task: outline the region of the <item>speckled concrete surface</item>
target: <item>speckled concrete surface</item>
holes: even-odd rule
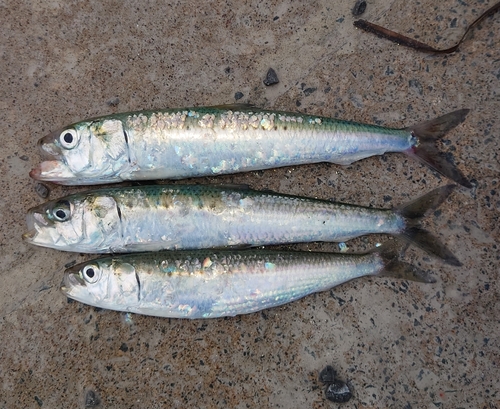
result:
[[[425,56],[353,29],[351,11],[355,0],[262,2],[123,1],[5,1],[0,3],[0,125],[1,129],[0,268],[0,408],[82,408],[86,406],[103,408],[230,407],[330,408],[340,406],[326,400],[316,375],[327,364],[333,365],[352,386],[355,395],[345,408],[500,408],[499,377],[499,209],[500,16],[489,17],[457,53],[447,56]],[[127,110],[232,103],[236,92],[245,94],[238,102],[402,127],[461,108],[472,108],[466,122],[449,135],[442,146],[473,181],[473,190],[460,189],[425,222],[463,262],[461,269],[445,265],[412,248],[404,258],[434,273],[439,281],[431,286],[378,278],[361,279],[273,310],[234,318],[203,321],[172,320],[117,313],[68,302],[58,290],[64,264],[86,257],[28,246],[21,241],[26,209],[41,202],[27,173],[39,160],[35,142],[51,130],[86,117]],[[220,183],[246,183],[254,187],[381,207],[396,206],[448,181],[401,155],[391,154],[360,161],[346,168],[324,164],[257,172],[196,181]],[[450,46],[491,1],[370,1],[364,18],[440,47]],[[364,250],[385,237],[350,241],[349,250]],[[280,83],[266,88],[262,82],[269,67],[276,69]],[[76,189],[51,186],[51,199]],[[295,246],[304,249],[339,249],[334,245]]]

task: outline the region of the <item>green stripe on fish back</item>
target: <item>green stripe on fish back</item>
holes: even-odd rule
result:
[[[331,261],[344,266],[356,265],[361,271],[365,270],[364,266],[375,275],[374,265],[378,265],[381,270],[384,264],[378,253],[372,252],[365,254],[339,255],[334,253],[281,251],[265,250],[226,250],[222,251],[200,250],[142,253],[119,256],[120,263],[128,263],[134,266],[137,270],[150,271],[156,267],[159,271],[170,276],[202,275],[213,276],[219,274],[262,274],[283,269],[287,270],[291,268],[300,269],[301,265],[309,267],[328,265]]]
[[[200,108],[172,109],[151,111],[143,111],[132,113],[120,114],[121,118],[129,128],[140,130],[150,129],[161,131],[168,129],[182,129],[189,130],[193,128],[245,130],[278,130],[282,131],[293,130],[321,130],[354,133],[362,132],[395,135],[408,135],[408,130],[388,128],[376,125],[362,124],[350,121],[339,120],[332,118],[295,113],[245,108],[231,110],[216,108],[204,107]]]
[[[137,197],[151,205],[157,205],[168,209],[181,203],[200,209],[205,208],[211,212],[222,212],[228,210],[228,205],[233,204],[250,208],[273,205],[277,207],[282,203],[289,211],[293,201],[300,208],[307,206],[329,209],[336,208],[340,211],[352,212],[356,208],[363,212],[381,215],[381,209],[332,202],[319,199],[283,194],[271,191],[256,191],[245,186],[229,185],[225,186],[191,185],[153,185],[151,186],[142,186],[124,190],[120,188],[112,188],[101,193],[109,194],[116,197],[119,202],[130,207],[137,206]],[[396,220],[400,218],[398,214],[393,214],[391,209],[383,210],[388,219]],[[244,206],[244,201],[248,199],[252,200]],[[131,202],[130,197],[134,198]]]

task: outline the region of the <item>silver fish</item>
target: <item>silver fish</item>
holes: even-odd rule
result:
[[[439,206],[453,190],[453,185],[438,188],[414,201],[393,210],[376,209],[244,188],[195,185],[154,185],[100,189],[72,195],[50,202],[29,210],[27,220],[29,232],[22,237],[31,244],[69,251],[91,253],[108,253],[209,248],[232,246],[255,246],[285,243],[324,241],[340,242],[363,235],[374,233],[385,233],[404,238],[452,264],[459,265],[458,261],[437,239],[418,227],[419,220],[426,212]]]
[[[394,244],[390,243],[363,255],[323,253],[254,250],[238,251],[198,251],[141,253],[101,258],[80,264],[66,270],[61,286],[63,293],[68,297],[87,304],[102,308],[162,317],[181,318],[211,318],[250,313],[288,303],[315,292],[323,291],[345,282],[362,276],[373,275],[396,277],[424,282],[435,282],[425,272],[398,260],[398,252]]]
[[[45,160],[29,174],[35,179],[69,185],[81,185],[111,183],[132,180],[175,179],[241,172],[310,163],[327,162],[345,165],[364,158],[389,152],[402,152],[419,160],[449,178],[466,187],[472,186],[455,166],[437,151],[435,142],[465,119],[468,109],[462,109],[409,128],[395,129],[302,114],[258,109],[242,105],[229,107],[204,107],[136,112],[110,115],[79,122],[54,132],[41,139],[39,145]]]

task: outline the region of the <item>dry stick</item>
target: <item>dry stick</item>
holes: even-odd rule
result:
[[[474,21],[467,29],[463,36],[455,46],[445,49],[437,49],[428,45],[395,32],[365,20],[358,20],[353,23],[356,28],[359,28],[365,31],[373,34],[381,38],[384,38],[403,46],[409,47],[422,52],[444,54],[455,52],[464,40],[471,30],[483,20],[500,10],[500,2],[490,8]]]

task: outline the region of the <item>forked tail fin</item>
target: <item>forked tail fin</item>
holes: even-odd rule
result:
[[[394,210],[404,217],[406,226],[403,232],[398,235],[402,239],[419,247],[423,250],[440,258],[448,264],[459,266],[461,265],[460,261],[435,237],[425,230],[419,227],[420,220],[428,211],[433,210],[440,206],[452,192],[455,186],[449,185],[435,189],[411,202],[398,207]]]
[[[395,240],[384,243],[383,245],[372,250],[372,252],[378,254],[381,258],[384,264],[384,268],[377,275],[384,277],[389,277],[426,283],[433,283],[437,281],[426,272],[412,265],[402,261],[398,258],[403,254],[406,247],[403,247]]]
[[[461,109],[431,120],[407,128],[417,140],[417,144],[405,152],[409,156],[414,158],[430,167],[432,169],[461,185],[468,188],[472,188],[471,184],[455,165],[449,161],[442,153],[437,150],[436,141],[441,138],[452,129],[464,121],[469,111],[468,109]]]

